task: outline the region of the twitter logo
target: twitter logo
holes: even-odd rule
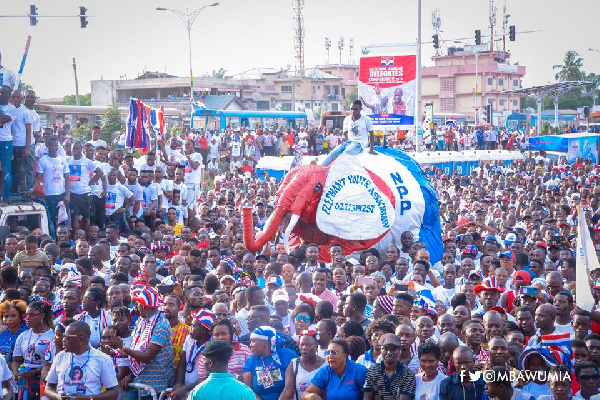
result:
[[[480,379],[481,375],[481,371],[476,371],[473,373],[469,372],[469,379],[472,381],[470,382],[474,382]]]

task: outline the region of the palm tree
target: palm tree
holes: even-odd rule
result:
[[[227,75],[227,71],[225,69],[221,68],[218,69],[220,70],[213,70],[212,72],[212,76],[213,78],[224,79],[229,79],[233,77]]]
[[[566,52],[563,62],[563,65],[554,65],[552,68],[559,71],[555,74],[555,79],[562,82],[565,81],[574,81],[583,79],[583,74],[581,70],[583,64],[583,60],[577,52],[571,50]]]

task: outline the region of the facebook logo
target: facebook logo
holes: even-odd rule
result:
[[[393,66],[394,64],[394,60],[392,59],[386,58],[382,58],[381,61],[381,66]]]

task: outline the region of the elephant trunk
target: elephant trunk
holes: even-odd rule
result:
[[[262,231],[254,235],[252,213],[252,207],[246,207],[242,209],[243,233],[244,243],[248,251],[253,252],[259,252],[267,242],[276,235],[278,228],[285,213],[282,207],[277,207],[272,216],[264,227]]]

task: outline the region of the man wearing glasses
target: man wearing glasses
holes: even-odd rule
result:
[[[45,394],[51,400],[62,400],[66,397],[79,400],[115,400],[118,395],[117,387],[118,383],[115,370],[111,358],[100,351],[90,347],[89,341],[91,333],[90,328],[85,322],[75,322],[67,327],[63,339],[65,350],[57,354],[46,378],[47,384]]]
[[[406,400],[413,399],[415,395],[416,383],[415,374],[398,360],[400,352],[401,344],[399,337],[391,333],[386,333],[380,337],[379,342],[381,346],[381,354],[383,361],[375,364],[370,367],[367,373],[364,389],[364,400],[382,400],[393,399]]]
[[[583,361],[575,364],[575,375],[581,387],[580,391],[576,393],[573,398],[578,399],[589,399],[593,396],[599,393],[598,389],[600,376],[598,369],[594,363],[587,361]]]

